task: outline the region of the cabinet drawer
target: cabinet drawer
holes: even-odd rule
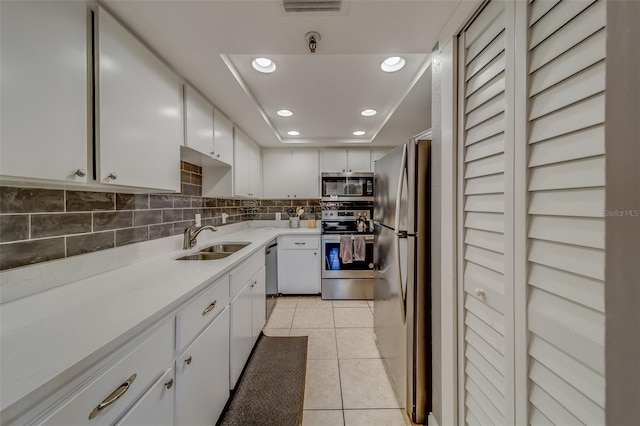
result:
[[[229,304],[229,276],[227,275],[217,281],[186,305],[176,316],[176,349],[180,350],[187,344],[212,320]]]
[[[282,236],[278,242],[280,249],[319,249],[319,236]]]
[[[174,415],[174,393],[175,387],[174,372],[173,368],[169,368],[134,405],[116,424],[116,426],[168,426],[173,425]]]
[[[246,284],[265,264],[265,257],[264,250],[261,250],[253,255],[236,268],[230,273],[230,298],[233,299],[243,288]]]
[[[165,370],[173,359],[174,321],[166,321],[161,327],[157,329],[128,354],[72,397],[52,415],[42,423],[49,425],[78,425],[82,424],[93,425],[111,424],[121,416],[123,412],[135,402],[138,398]],[[97,409],[102,404],[105,408]]]

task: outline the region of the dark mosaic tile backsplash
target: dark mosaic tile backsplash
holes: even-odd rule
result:
[[[242,200],[207,198],[199,196],[202,192],[201,168],[184,162],[182,168],[182,194],[136,194],[10,187],[0,187],[0,271],[37,263],[180,234],[189,226],[195,223],[195,214],[200,213],[204,225],[222,226],[221,213],[228,213],[227,224],[251,220],[274,220],[277,212],[281,213],[284,221],[287,217],[286,210],[295,206],[303,206],[308,213],[313,206],[319,213],[319,200]]]

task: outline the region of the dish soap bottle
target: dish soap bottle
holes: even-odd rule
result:
[[[315,208],[313,207],[310,208],[310,212],[308,215],[308,227],[310,228],[314,228],[316,227],[316,223]]]

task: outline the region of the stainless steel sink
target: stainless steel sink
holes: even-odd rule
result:
[[[235,243],[228,242],[230,243],[220,243],[205,247],[194,253],[177,258],[176,260],[213,260],[225,258],[251,244],[244,242]]]
[[[239,243],[220,243],[203,248],[198,251],[201,253],[234,253],[249,245],[250,243],[241,242]]]
[[[201,252],[183,256],[176,259],[177,260],[215,260],[225,258],[233,254],[234,253],[226,252],[227,253],[218,252],[202,253]]]

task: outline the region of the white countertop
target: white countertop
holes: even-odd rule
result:
[[[83,279],[36,294],[0,305],[0,388],[1,418],[12,418],[47,396],[146,328],[167,315],[179,305],[256,252],[277,236],[291,234],[320,234],[320,228],[294,228],[266,227],[262,228],[248,228],[218,237],[214,234],[205,242],[203,237],[199,247],[218,242],[251,242],[249,246],[224,259],[204,261],[175,261],[174,259],[188,252],[183,250],[170,251],[156,257]]]

